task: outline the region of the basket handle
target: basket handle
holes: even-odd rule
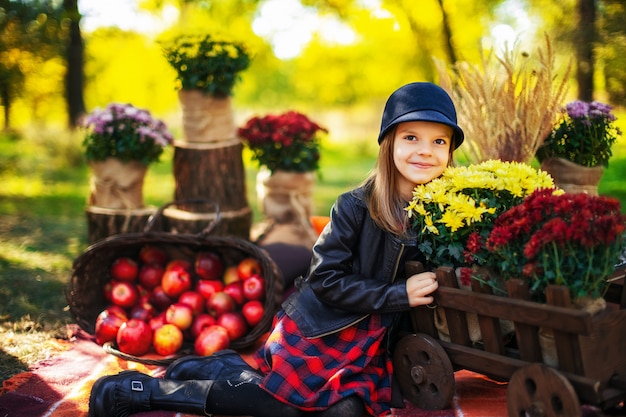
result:
[[[158,208],[148,219],[144,229],[144,233],[150,233],[156,223],[162,216],[165,209],[172,206],[180,204],[206,204],[213,205],[215,209],[216,218],[207,225],[198,235],[202,237],[209,236],[221,220],[221,212],[218,204],[214,201],[203,199],[191,199],[187,200],[175,200],[167,203]]]

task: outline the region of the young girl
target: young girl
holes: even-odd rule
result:
[[[153,378],[135,371],[129,371],[99,379],[92,388],[89,415],[94,417],[125,416],[138,412],[159,409],[206,415],[246,415],[260,417],[291,417],[306,416],[361,417],[364,411],[373,417],[390,414],[392,362],[389,352],[392,327],[401,313],[433,301],[431,294],[438,286],[433,271],[405,277],[404,265],[407,260],[423,260],[416,246],[415,232],[409,226],[404,208],[412,197],[414,187],[438,177],[452,161],[452,152],[463,142],[464,134],[458,126],[454,105],[445,91],[432,83],[411,83],[400,88],[389,97],[384,110],[378,142],[380,146],[376,167],[360,187],[339,196],[331,211],[331,220],[315,244],[308,276],[297,284],[298,290],[285,301],[275,318],[272,331],[256,356],[258,370],[252,369],[235,351],[223,351],[208,357],[186,356],[169,365],[164,378]]]

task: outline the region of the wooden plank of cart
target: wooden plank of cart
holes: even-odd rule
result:
[[[394,350],[394,372],[405,398],[422,409],[442,409],[448,407],[454,395],[454,371],[464,369],[479,373],[498,381],[508,381],[507,404],[509,417],[529,416],[533,417],[582,416],[581,404],[593,405],[604,410],[614,407],[626,399],[626,292],[624,288],[624,277],[626,266],[616,268],[606,295],[607,307],[604,311],[594,314],[570,307],[568,288],[553,285],[547,290],[547,304],[531,302],[528,289],[521,279],[507,282],[508,297],[494,295],[474,284],[472,290],[459,289],[455,272],[452,268],[440,267],[436,272],[440,286],[435,295],[436,308],[444,310],[451,341],[440,340],[434,321],[434,309],[424,306],[411,309],[411,320],[414,333],[406,335],[400,339]],[[543,362],[538,332],[540,328],[553,330],[558,363],[550,366]],[[481,342],[472,342],[469,336],[466,313],[476,313],[480,327]],[[514,343],[506,343],[507,338],[500,329],[501,319],[513,321],[515,329]],[[421,271],[421,263],[407,264],[407,273],[411,274]]]

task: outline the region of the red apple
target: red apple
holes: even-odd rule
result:
[[[134,281],[137,277],[139,268],[137,262],[131,258],[127,257],[122,257],[115,259],[110,269],[111,275],[114,279],[125,281]]]
[[[107,306],[105,310],[111,314],[117,315],[118,316],[124,319],[124,321],[128,320],[128,316],[126,310],[118,305],[112,304],[108,306]]]
[[[195,265],[195,271],[200,278],[205,279],[213,279],[215,280],[220,279],[223,271],[223,263],[219,255],[213,252],[209,251],[203,251],[196,254]]]
[[[107,342],[114,341],[116,338],[117,333],[122,324],[126,322],[126,319],[108,309],[104,309],[97,317],[95,324],[95,331],[96,341],[100,346]]]
[[[152,318],[156,316],[157,313],[155,307],[148,302],[141,302],[132,307],[128,317],[141,320],[145,322],[149,322]]]
[[[138,302],[139,298],[139,293],[136,287],[132,283],[124,281],[120,281],[115,283],[114,283],[111,289],[111,300],[114,304],[124,308],[130,308]]]
[[[176,300],[168,296],[160,285],[155,287],[150,294],[149,301],[158,311],[163,311]]]
[[[241,311],[250,327],[254,327],[260,323],[263,318],[265,310],[262,302],[258,300],[253,300],[245,303],[242,307]]]
[[[248,326],[245,318],[243,314],[237,311],[232,311],[230,312],[226,312],[220,315],[217,320],[217,324],[223,327],[227,330],[230,340],[233,341],[238,339],[242,337],[246,334],[248,330]]]
[[[142,265],[139,271],[138,276],[138,281],[144,288],[148,289],[152,289],[160,284],[165,270],[163,266],[155,263],[151,263]]]
[[[175,298],[192,287],[192,279],[190,273],[182,267],[178,266],[166,269],[161,280],[161,285],[165,293],[170,297]]]
[[[118,348],[121,352],[132,355],[139,356],[146,354],[150,349],[152,345],[152,330],[148,324],[140,320],[134,319],[130,319],[119,327],[116,338]]]
[[[224,285],[222,281],[216,280],[207,280],[201,279],[196,282],[195,291],[201,294],[205,300],[208,300],[211,296],[217,292],[223,291]]]
[[[166,319],[166,312],[162,312],[150,319],[148,323],[152,330],[154,331],[158,328],[165,324],[167,324]]]
[[[241,306],[245,300],[243,292],[243,284],[241,281],[231,282],[224,287],[223,291],[232,297],[238,306]]]
[[[214,294],[208,299],[206,304],[207,310],[210,314],[216,317],[226,312],[230,311],[234,311],[236,307],[236,303],[232,297],[224,292],[219,292]]]
[[[178,299],[178,302],[189,305],[192,308],[194,315],[199,315],[205,311],[205,305],[206,301],[203,296],[199,293],[195,291],[190,290],[181,294]]]
[[[243,281],[243,293],[244,297],[248,300],[262,300],[265,295],[265,281],[259,274],[254,274],[248,278]]]
[[[168,258],[167,254],[161,249],[155,246],[150,245],[146,245],[141,248],[139,254],[139,258],[142,263],[147,264],[156,264],[162,266],[166,265]]]
[[[260,262],[256,258],[252,257],[248,257],[241,260],[238,264],[238,273],[240,278],[245,280],[255,274],[261,274],[262,270]]]
[[[193,321],[194,314],[192,309],[189,305],[176,302],[167,308],[165,318],[167,323],[174,324],[182,330],[188,329],[191,325]]]
[[[188,271],[191,271],[191,263],[188,261],[184,259],[174,259],[166,264],[166,270],[171,268],[180,267]]]
[[[201,332],[204,329],[212,325],[216,324],[216,319],[211,315],[207,313],[203,313],[198,315],[194,318],[193,322],[190,328],[190,333],[191,337],[195,340]]]
[[[194,345],[194,350],[197,355],[204,356],[209,356],[218,351],[227,349],[230,344],[230,341],[227,330],[218,325],[211,325],[203,330],[196,339]]]
[[[238,272],[238,267],[235,265],[231,266],[230,266],[225,269],[222,277],[222,281],[223,281],[225,285],[227,285],[231,283],[240,281],[241,279]]]
[[[157,354],[164,356],[171,355],[179,351],[183,343],[183,333],[176,325],[167,323],[158,328],[154,331],[152,343]]]

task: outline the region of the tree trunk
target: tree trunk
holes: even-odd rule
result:
[[[84,64],[84,46],[79,24],[81,17],[78,10],[77,0],[64,0],[63,5],[65,12],[70,19],[69,41],[67,47],[67,69],[65,83],[68,114],[68,124],[70,128],[75,128],[81,115],[85,113],[85,107],[83,94],[84,80],[83,68]]]
[[[594,86],[593,80],[595,59],[594,54],[594,48],[597,37],[596,34],[596,7],[595,0],[578,0],[577,5],[578,18],[579,18],[577,41],[575,46],[576,50],[577,65],[576,76],[578,87],[578,99],[589,102],[593,100]]]
[[[252,214],[248,205],[245,178],[245,172],[241,154],[243,145],[237,140],[230,141],[213,143],[180,143],[176,145],[173,163],[173,171],[175,179],[175,200],[180,201],[188,200],[191,202],[178,204],[176,209],[170,209],[164,214],[169,220],[171,229],[175,229],[180,233],[199,233],[215,218],[213,204],[200,204],[190,201],[202,199],[218,205],[221,216],[220,226],[215,230],[218,235],[233,235],[249,240]]]
[[[449,17],[445,9],[443,0],[438,0],[438,3],[441,10],[442,16],[442,23],[444,35],[444,42],[446,46],[447,54],[451,64],[453,65],[457,62],[457,58],[452,41],[452,30],[450,24]]]
[[[148,207],[146,208],[127,210],[123,209],[112,209],[90,206],[85,209],[88,226],[88,243],[92,244],[111,236],[119,234],[132,233],[142,233],[151,215],[155,213],[156,209]]]
[[[9,92],[7,86],[3,86],[0,93],[1,95],[2,104],[4,109],[4,130],[10,130],[10,117],[11,101]]]

